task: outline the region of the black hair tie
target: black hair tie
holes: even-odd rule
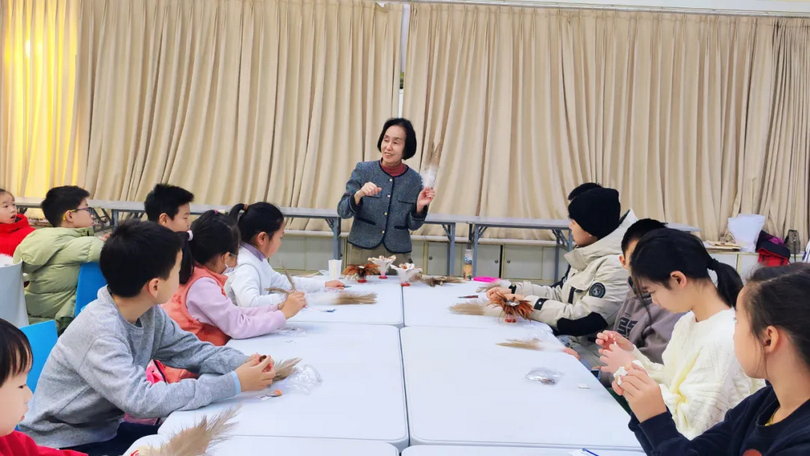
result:
[[[707,269],[711,270],[716,271],[719,269],[721,263],[716,259],[712,258],[709,262],[707,266]]]

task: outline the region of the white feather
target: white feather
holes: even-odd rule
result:
[[[432,164],[427,166],[427,167],[421,174],[423,186],[425,188],[434,188],[438,171],[437,166]]]

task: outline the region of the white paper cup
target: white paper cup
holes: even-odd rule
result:
[[[328,260],[328,266],[329,276],[331,280],[339,280],[341,272],[342,260],[333,260]]]

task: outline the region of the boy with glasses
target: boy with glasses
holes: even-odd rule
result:
[[[18,246],[14,256],[15,262],[21,262],[30,282],[25,293],[30,324],[51,320],[55,320],[60,335],[73,319],[79,271],[83,263],[98,262],[103,242],[94,236],[93,227],[95,223],[92,210],[86,201],[90,194],[78,186],[64,186],[51,189],[47,194],[41,205],[42,212],[53,227],[40,229],[32,233]]]

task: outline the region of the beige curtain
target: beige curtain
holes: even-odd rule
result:
[[[141,200],[156,182],[171,182],[192,190],[200,202],[224,204],[265,200],[284,206],[334,208],[356,161],[370,158],[383,121],[398,112],[401,5],[381,6],[362,0],[145,0],[141,1],[85,0],[82,21],[79,104],[87,165],[80,180],[97,198]]]
[[[96,199],[142,200],[156,182],[170,182],[192,190],[200,203],[227,204],[265,200],[284,206],[334,208],[356,162],[374,158],[376,140],[383,122],[398,112],[402,7],[360,0],[67,0],[4,0],[2,35],[7,58],[2,75],[4,100],[0,112],[0,136],[3,183],[22,195],[41,196],[53,185],[71,182],[86,187]],[[324,228],[324,224],[298,221],[291,228]],[[22,55],[27,41],[34,43],[35,58]]]
[[[78,174],[79,152],[72,140],[74,136],[77,37],[80,2],[76,0],[0,0],[0,49],[3,58],[0,73],[0,186],[19,195],[43,195],[49,187],[75,182]]]
[[[807,20],[617,12],[567,11],[544,9],[420,4],[412,6],[405,74],[404,115],[412,119],[421,135],[421,156],[426,157],[432,142],[444,141],[434,212],[544,218],[567,218],[566,193],[582,182],[595,181],[621,190],[623,207],[634,209],[638,215],[703,227],[705,238],[716,239],[724,231],[727,218],[741,212],[760,212],[768,216],[768,229],[779,235],[794,227],[806,237],[808,230],[808,108],[808,24]],[[545,233],[491,229],[492,237],[541,238]]]

